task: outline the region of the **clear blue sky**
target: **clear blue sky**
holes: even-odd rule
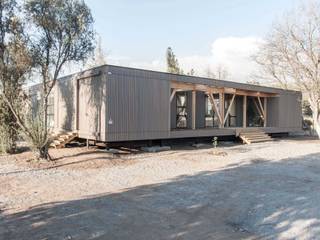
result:
[[[168,46],[172,46],[175,52],[179,56],[198,55],[204,55],[210,52],[211,45],[214,40],[218,38],[231,36],[236,37],[243,37],[248,36],[263,37],[267,32],[276,17],[280,17],[286,10],[290,10],[299,3],[295,0],[177,0],[86,0],[87,4],[91,7],[95,22],[96,29],[102,38],[104,48],[109,54],[117,56],[127,56],[137,61],[149,61],[156,58],[160,58],[164,57],[165,51]]]

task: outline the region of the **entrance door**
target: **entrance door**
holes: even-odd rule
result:
[[[248,97],[247,106],[247,122],[248,122],[247,126],[250,127],[263,127],[264,120],[263,117],[258,101],[256,97]],[[262,103],[263,105],[263,102]]]

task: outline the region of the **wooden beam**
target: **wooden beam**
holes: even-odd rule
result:
[[[177,91],[178,90],[174,89],[171,94],[170,99],[170,103],[171,103]]]
[[[267,97],[265,97],[264,100],[264,115],[265,113],[264,118],[264,127],[267,127]]]
[[[233,105],[234,100],[236,95],[234,94],[232,97],[231,101],[226,114],[224,119],[224,123],[223,124],[225,125],[227,119],[230,113],[231,109]]]
[[[259,96],[257,97],[259,104],[259,105],[263,115],[263,118],[265,116],[264,111],[264,110],[260,97]]]
[[[279,95],[275,93],[265,93],[250,91],[236,89],[236,95],[250,96],[255,97],[275,97]]]
[[[225,93],[230,94],[236,94],[236,91],[238,91],[234,88],[229,88],[225,87],[224,90]]]
[[[192,91],[192,128],[193,130],[196,129],[196,91]]]
[[[177,89],[177,91],[194,91],[192,90],[199,91],[212,93],[214,94],[223,92],[229,94],[234,94],[239,95],[248,96],[259,97],[257,96],[264,97],[275,97],[279,95],[276,93],[270,93],[254,91],[249,90],[245,90],[227,87],[220,87],[202,84],[190,83],[175,81],[171,81],[171,88]]]
[[[253,99],[254,104],[259,113],[260,117],[261,115],[264,120],[264,115],[262,111],[256,101],[256,99]]]
[[[177,89],[180,91],[199,91],[206,92],[217,93],[222,91],[222,88],[213,87],[206,85],[200,84],[186,83],[182,82],[172,81],[171,84],[171,88]]]
[[[219,93],[219,106],[220,110],[221,122],[220,127],[223,128],[224,128],[224,123],[225,115],[224,111],[225,113],[225,97],[224,93]]]
[[[222,121],[219,110],[218,109],[218,105],[217,107],[216,101],[215,101],[212,93],[209,93],[208,95],[215,112],[218,116],[219,123],[220,123],[221,125]]]
[[[243,128],[246,128],[247,126],[247,97],[245,94],[243,97]]]

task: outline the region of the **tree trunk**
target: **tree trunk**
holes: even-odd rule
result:
[[[48,147],[46,144],[45,146],[39,147],[36,152],[36,154],[39,159],[50,160],[48,149]]]
[[[319,139],[320,137],[320,124],[319,111],[317,110],[315,111],[313,111],[313,120],[314,130],[318,137]]]
[[[309,100],[310,106],[312,111],[313,125],[314,134],[317,134],[318,138],[320,138],[320,122],[319,109],[318,100],[310,97]]]
[[[49,145],[48,136],[48,125],[47,121],[48,121],[47,117],[48,105],[48,98],[46,97],[43,98],[42,109],[42,114],[41,119],[42,123],[40,123],[41,125],[41,131],[40,136],[41,140],[39,145],[36,149],[36,153],[39,159],[50,160],[50,158],[48,148],[49,148],[48,143]]]
[[[47,144],[42,146],[41,146],[37,149],[36,154],[38,157],[38,158],[46,160],[50,160],[49,152],[48,150],[48,146]]]

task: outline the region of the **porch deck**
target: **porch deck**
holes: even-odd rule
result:
[[[172,129],[170,132],[170,138],[175,138],[196,137],[200,137],[221,136],[239,136],[239,134],[243,131],[247,131],[247,132],[251,130],[253,131],[259,129],[265,132],[270,134],[275,133],[298,132],[299,132],[303,131],[299,128],[294,128],[272,127],[250,127],[244,128],[238,127],[240,128],[213,128],[191,129]]]

